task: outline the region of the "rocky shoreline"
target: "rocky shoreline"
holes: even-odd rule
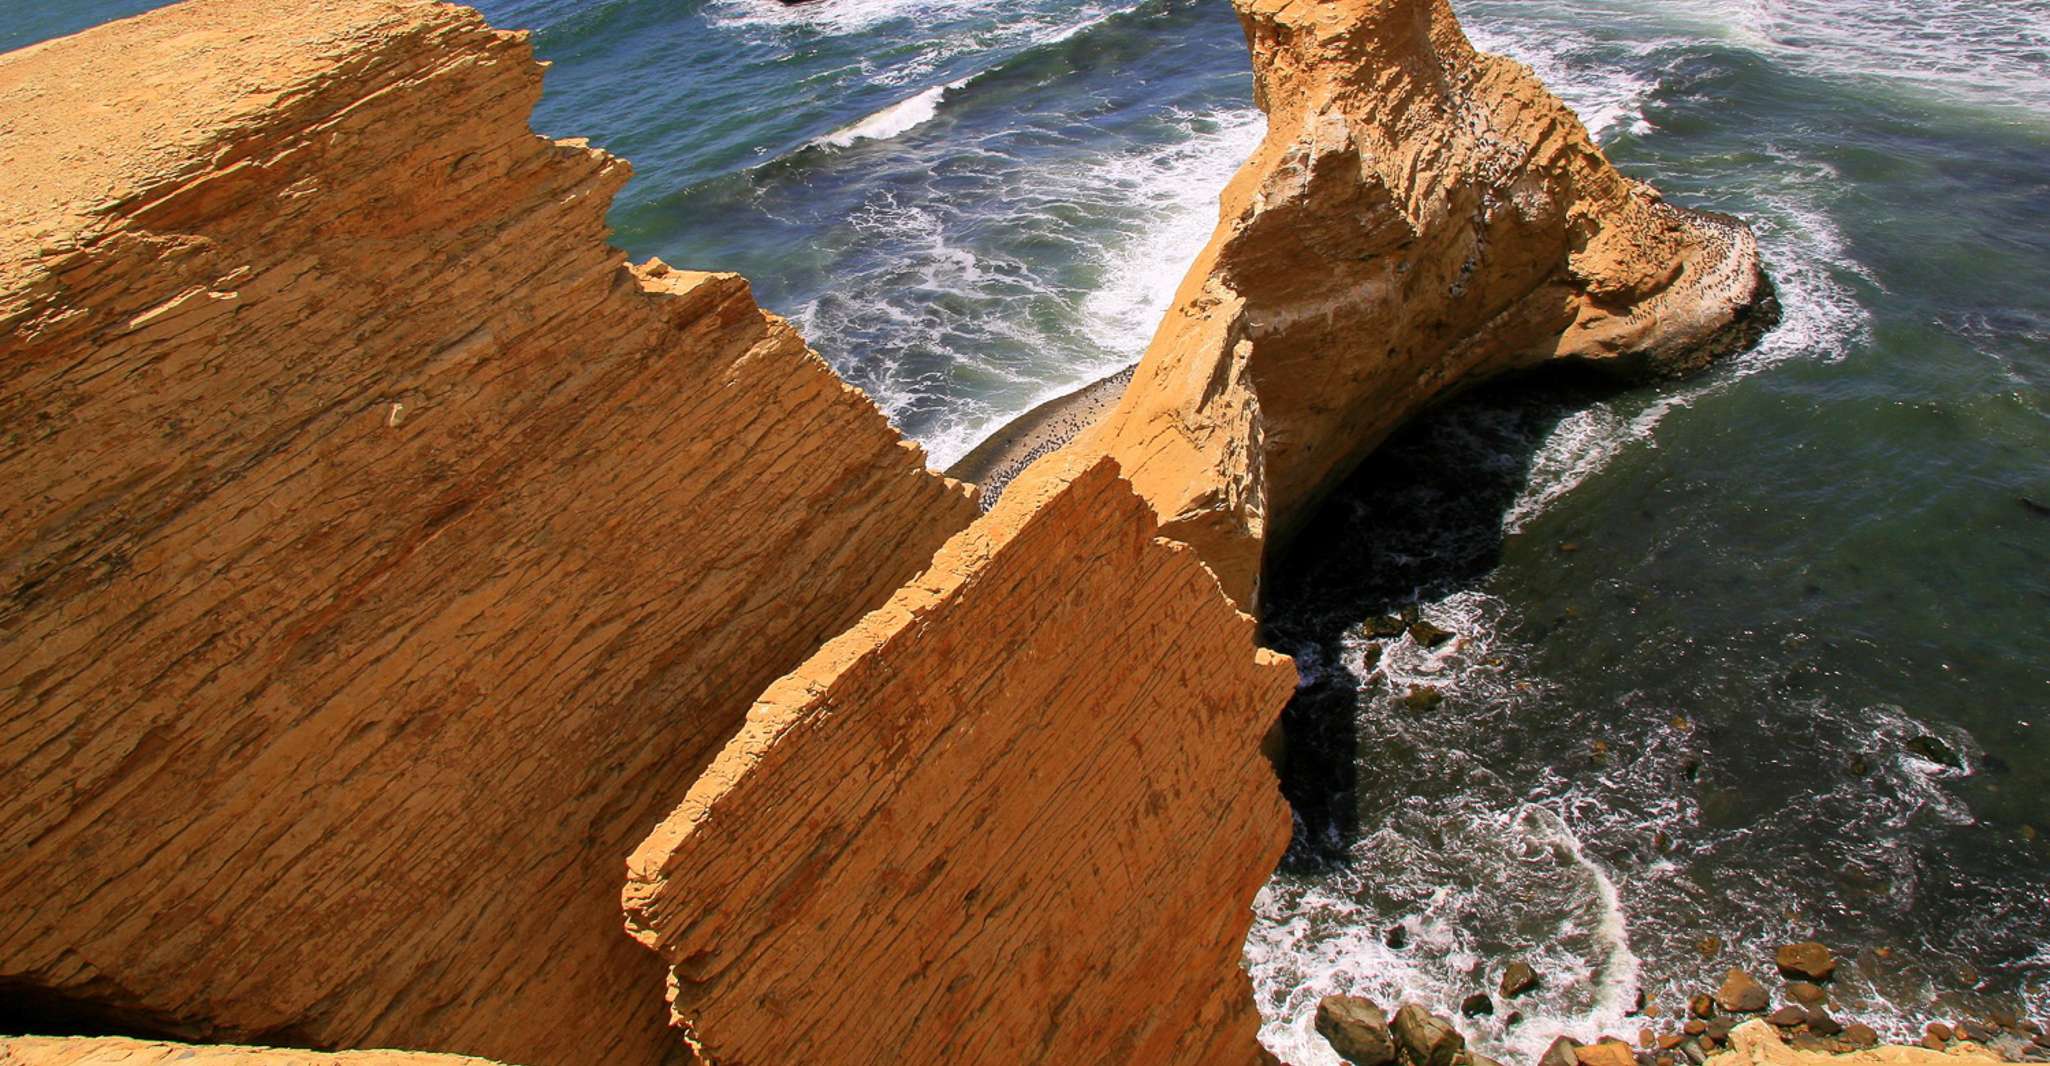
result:
[[[1744,969],[1731,967],[1718,988],[1696,992],[1680,1004],[1654,1000],[1641,991],[1631,1015],[1642,1023],[1632,1039],[1600,1033],[1586,1042],[1562,1035],[1538,1058],[1534,1066],[1700,1066],[1712,1057],[1739,1051],[1754,1062],[1777,1061],[1788,1051],[1796,1056],[1915,1052],[1982,1057],[1999,1062],[2050,1063],[2050,1027],[2009,1010],[1993,1009],[1984,1016],[1929,1022],[1918,1046],[1884,1046],[1875,1027],[1831,1013],[1837,958],[1826,946],[1813,941],[1779,946],[1772,965],[1785,982],[1785,1001],[1775,1007],[1766,986]],[[1452,1021],[1410,1003],[1399,1006],[1392,1021],[1378,1005],[1357,996],[1331,995],[1319,1002],[1314,1026],[1341,1058],[1355,1066],[1505,1066],[1496,1060],[1470,1050]],[[1493,995],[1477,991],[1462,1003],[1461,1012],[1469,1018],[1494,1014],[1498,1003],[1511,1007],[1506,1024],[1517,1025],[1523,1016],[1512,1007],[1517,999],[1542,984],[1542,975],[1524,961],[1513,961],[1504,967]]]
[[[1006,423],[945,471],[948,478],[979,487],[983,511],[992,508],[1008,483],[1034,461],[1059,449],[1110,411],[1120,400],[1138,365],[1134,364],[1073,391],[1043,403]]]

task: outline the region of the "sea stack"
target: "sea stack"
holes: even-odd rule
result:
[[[1267,137],[1224,192],[1219,229],[1189,272],[1120,405],[1077,444],[1113,453],[1170,534],[1196,546],[1234,597],[1253,605],[1268,545],[1286,539],[1326,492],[1394,429],[1436,396],[1505,371],[1564,361],[1634,378],[1681,373],[1753,341],[1776,311],[1752,233],[1738,220],[1680,209],[1612,167],[1576,116],[1519,63],[1473,49],[1445,0],[1237,0],[1253,59],[1256,98],[1270,120]]]

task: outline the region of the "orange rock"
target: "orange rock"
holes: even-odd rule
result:
[[[403,1051],[373,1050],[326,1053],[297,1050],[229,1045],[193,1045],[119,1038],[0,1037],[0,1064],[7,1066],[150,1066],[174,1063],[178,1066],[498,1066],[489,1060],[453,1055]]]
[[[1444,391],[1502,371],[1563,359],[1633,376],[1683,371],[1755,338],[1771,299],[1750,231],[1734,219],[1679,210],[1609,165],[1575,116],[1518,63],[1474,51],[1445,0],[1237,0],[1253,53],[1256,97],[1270,119],[1267,138],[1225,191],[1219,229],[1191,269],[1117,408],[1076,443],[1113,454],[1172,536],[1196,546],[1238,602],[1252,605],[1267,546],[1283,542],[1326,492],[1401,423]]]
[[[1619,1041],[1605,1040],[1597,1043],[1580,1046],[1574,1052],[1579,1066],[1637,1066],[1636,1058],[1628,1045]]]
[[[750,698],[914,574],[975,512],[966,491],[924,471],[921,457],[732,276],[630,268],[605,241],[605,213],[628,168],[603,152],[535,137],[525,122],[542,83],[528,44],[463,9],[419,0],[195,0],[0,58],[0,649],[6,739],[0,754],[0,987],[38,1002],[146,1019],[150,1029],[213,1040],[289,1039],[332,1046],[407,1046],[550,1064],[650,1062],[682,1050],[659,997],[660,965],[620,931],[617,879],[624,859],[740,724]]]
[[[1295,687],[1289,660],[1254,648],[1254,630],[1187,546],[1157,537],[1152,514],[1108,461],[1057,455],[1025,471],[990,513],[941,549],[929,571],[762,696],[740,734],[632,858],[625,900],[631,928],[671,964],[675,1017],[706,1056],[723,1062],[838,1062],[850,1046],[873,1062],[1243,1063],[1256,1057],[1258,1020],[1240,958],[1252,900],[1288,843],[1290,819],[1259,743]]]

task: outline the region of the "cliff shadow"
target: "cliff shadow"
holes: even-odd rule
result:
[[[1630,390],[1631,386],[1582,368],[1552,367],[1493,381],[1436,405],[1401,428],[1330,494],[1293,540],[1269,560],[1264,580],[1263,644],[1296,656],[1303,681],[1280,718],[1284,746],[1277,763],[1282,790],[1294,813],[1294,837],[1283,868],[1311,868],[1345,860],[1359,833],[1362,773],[1401,773],[1401,766],[1361,766],[1379,747],[1359,733],[1363,701],[1398,696],[1361,650],[1369,628],[1405,626],[1415,619],[1415,607],[1482,584],[1501,561],[1509,515],[1530,483],[1540,451],[1561,422],[1577,412]]]

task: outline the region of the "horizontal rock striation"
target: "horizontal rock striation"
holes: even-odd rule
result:
[[[464,1056],[419,1052],[372,1050],[325,1053],[300,1050],[229,1045],[193,1045],[112,1037],[51,1038],[43,1037],[0,1038],[0,1066],[153,1066],[175,1063],[179,1066],[499,1066],[490,1060]]]
[[[1109,461],[1053,457],[1015,481],[992,512],[944,546],[928,572],[762,695],[743,730],[633,858],[624,902],[637,935],[671,964],[675,1016],[709,1059],[732,1063],[1243,1063],[1255,1059],[1258,1018],[1240,962],[1253,897],[1286,847],[1290,821],[1259,743],[1295,686],[1289,660],[1253,647],[1253,620],[1235,610],[1190,548],[1155,536],[1155,520]]]
[[[558,1064],[652,1062],[684,1053],[659,999],[659,964],[620,930],[617,881],[626,856],[739,726],[751,697],[895,590],[977,512],[968,490],[926,472],[921,457],[732,276],[630,267],[605,241],[604,213],[629,170],[609,155],[527,130],[542,75],[523,36],[492,31],[472,11],[420,0],[197,0],[0,58],[0,517],[0,1000],[11,1009],[187,1038],[332,1047],[398,1046]]]
[[[1195,545],[1239,602],[1253,604],[1267,546],[1284,540],[1327,491],[1404,420],[1447,391],[1503,371],[1562,360],[1631,375],[1679,373],[1755,338],[1772,305],[1751,232],[1734,219],[1679,210],[1610,166],[1578,120],[1520,64],[1473,50],[1445,0],[1237,0],[1254,59],[1256,97],[1269,116],[1268,136],[1223,194],[1222,223],[1189,274],[1119,406],[1077,444],[1113,455],[1162,518],[1164,533]]]

